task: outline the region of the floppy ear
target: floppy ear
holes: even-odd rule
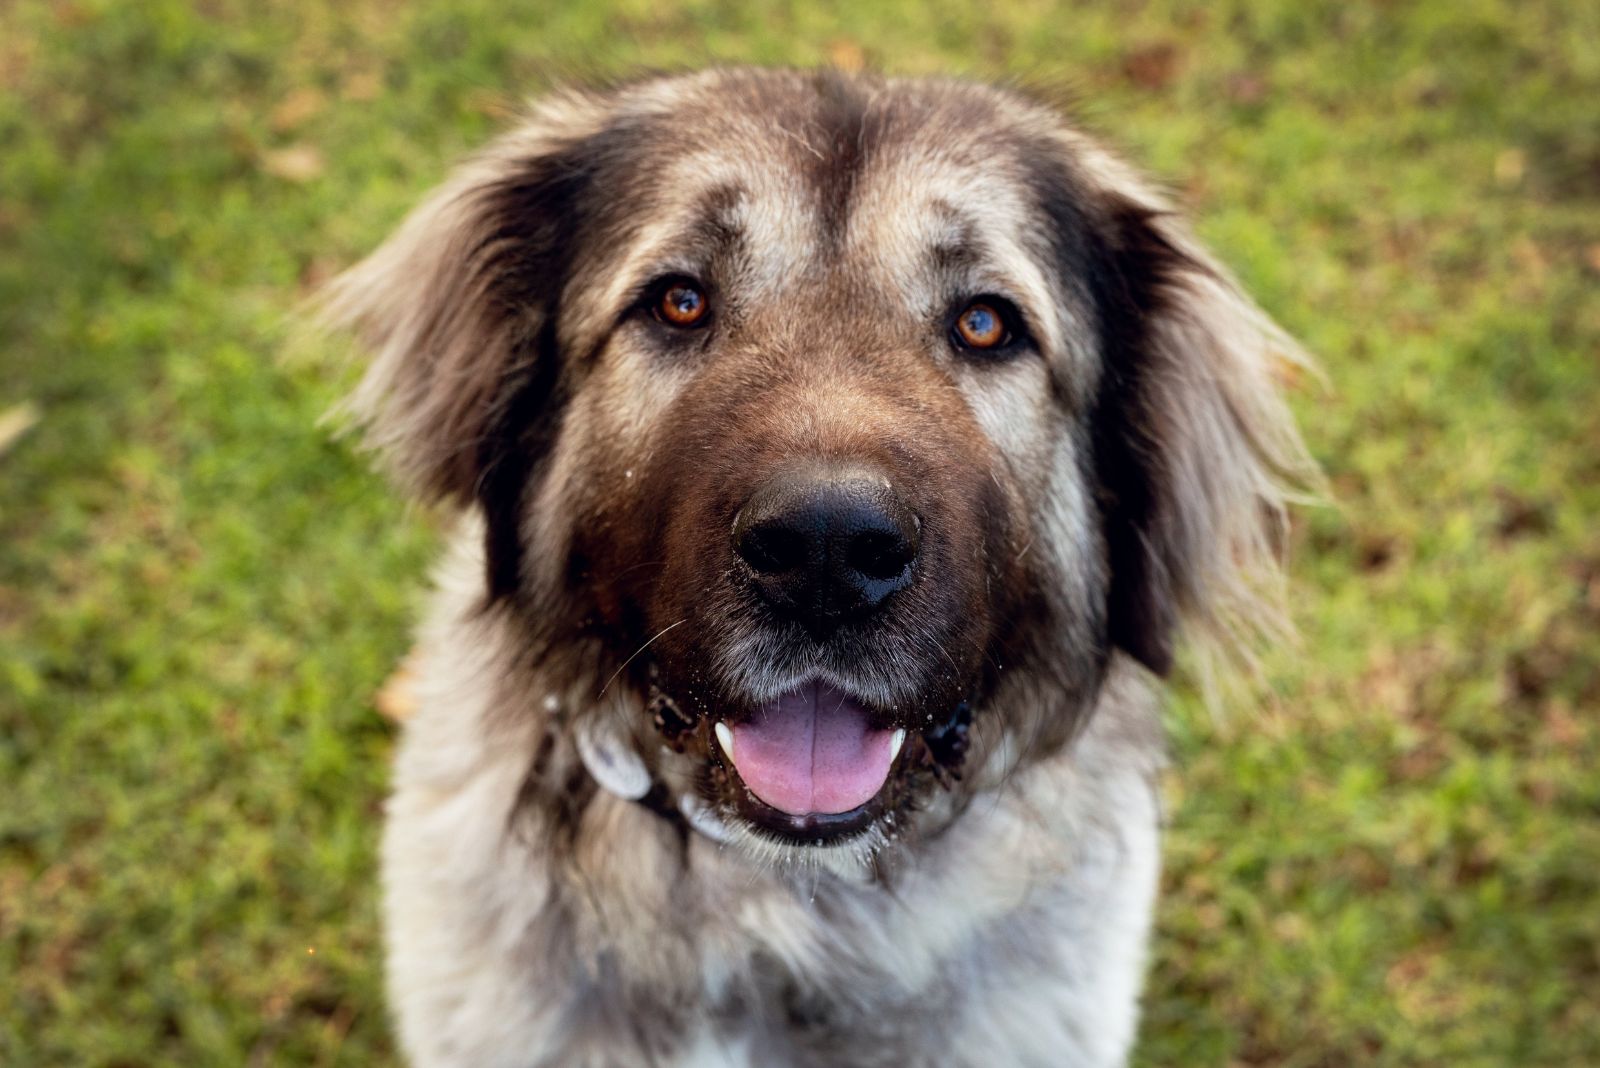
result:
[[[544,102],[527,123],[457,170],[377,251],[333,281],[324,295],[321,318],[330,327],[352,329],[373,355],[367,373],[342,410],[364,429],[366,443],[380,451],[402,482],[426,498],[465,505],[484,495],[486,478],[507,461],[507,451],[537,446],[540,424],[550,422],[559,406],[560,377],[549,330],[574,238],[576,203],[588,182],[592,156],[587,143],[601,128],[608,110],[601,98],[570,93]]]
[[[1111,641],[1160,675],[1169,672],[1179,623],[1246,654],[1250,637],[1283,631],[1281,558],[1288,500],[1320,485],[1318,471],[1303,446],[1279,389],[1288,376],[1312,365],[1298,345],[1243,293],[1229,273],[1204,250],[1167,206],[1119,163],[1091,157],[1084,166],[1099,204],[1089,222],[1092,296],[1098,313],[1103,366],[1093,417],[1093,438],[1111,575],[1107,615]]]

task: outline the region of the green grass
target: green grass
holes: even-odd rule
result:
[[[373,246],[456,156],[494,131],[510,101],[565,76],[722,59],[795,63],[865,60],[894,72],[955,71],[1077,85],[1091,122],[1180,189],[1207,237],[1265,304],[1321,356],[1332,384],[1294,399],[1339,502],[1296,525],[1294,602],[1303,644],[1270,660],[1276,706],[1212,721],[1191,698],[1176,701],[1168,867],[1140,1061],[1143,1065],[1590,1065],[1600,1063],[1600,94],[1600,6],[1547,0],[1396,4],[1289,0],[1091,4],[907,2],[736,4],[720,0],[464,3],[397,10],[370,0],[335,5],[14,0],[0,5],[0,408],[29,401],[43,418],[0,462],[0,1064],[104,1065],[390,1064],[375,915],[374,848],[392,730],[371,708],[371,695],[402,651],[435,535],[315,421],[351,379],[330,361],[277,362],[309,287]]]

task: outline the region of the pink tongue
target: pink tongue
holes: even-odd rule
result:
[[[871,730],[865,710],[841,691],[814,682],[785,695],[760,709],[751,722],[733,727],[733,762],[746,786],[763,802],[792,815],[843,813],[866,803],[884,786],[892,760],[892,731]]]

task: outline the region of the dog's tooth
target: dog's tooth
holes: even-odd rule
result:
[[[720,721],[715,724],[714,730],[719,743],[728,760],[732,762],[734,753],[734,738],[731,730],[726,723]]]
[[[907,731],[902,728],[895,731],[891,742],[891,761],[893,761],[899,754],[907,736]]]

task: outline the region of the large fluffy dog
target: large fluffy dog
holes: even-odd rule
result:
[[[382,249],[337,282],[330,308],[374,353],[352,408],[410,486],[464,516],[424,637],[419,710],[404,731],[384,847],[390,990],[405,1049],[417,1065],[1099,1066],[1121,1063],[1131,1044],[1158,862],[1156,689],[1180,628],[1230,641],[1270,619],[1284,493],[1309,470],[1274,377],[1297,352],[1134,172],[1040,104],[985,86],[728,69],[555,96],[444,185]]]

